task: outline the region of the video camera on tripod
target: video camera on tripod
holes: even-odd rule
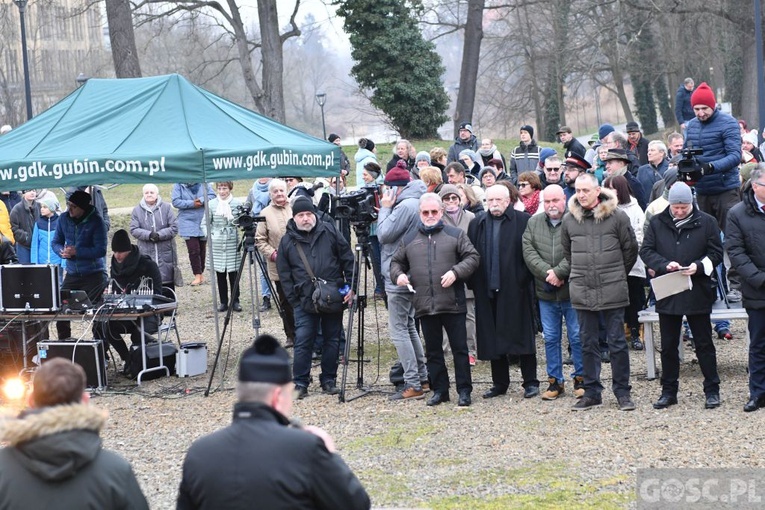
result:
[[[677,162],[678,174],[678,181],[684,182],[690,186],[694,185],[705,175],[712,173],[705,169],[705,165],[699,162],[697,157],[704,153],[703,148],[693,148],[692,144],[689,144],[689,147],[685,148],[681,151],[681,159]]]
[[[245,232],[252,229],[255,223],[265,221],[264,216],[251,216],[252,207],[250,203],[245,203],[234,208],[232,212],[234,216],[233,224]]]
[[[361,187],[359,190],[332,197],[334,201],[333,207],[335,219],[343,219],[347,220],[352,224],[369,224],[377,220],[380,203],[380,193],[379,186],[375,185]]]

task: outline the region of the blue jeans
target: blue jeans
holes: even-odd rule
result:
[[[316,314],[306,312],[299,306],[294,308],[295,323],[296,329],[294,347],[293,372],[294,382],[296,386],[308,387],[312,362],[312,352],[315,338],[320,325],[323,332],[323,347],[321,365],[320,384],[336,380],[338,361],[338,354],[340,335],[342,328],[343,313],[327,314]]]
[[[579,324],[576,311],[572,307],[570,301],[551,301],[539,299],[539,303],[541,320],[544,333],[546,361],[548,377],[555,378],[557,382],[564,382],[562,362],[562,322],[565,317],[568,341],[571,347],[571,352],[574,368],[573,376],[582,376],[583,372],[582,359],[582,349],[579,332]]]
[[[264,297],[271,297],[271,292],[268,286],[265,274],[261,272],[260,271],[260,276],[261,296]]]

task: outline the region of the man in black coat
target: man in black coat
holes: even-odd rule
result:
[[[177,503],[177,510],[224,510],[258,508],[273,510],[364,510],[370,508],[370,499],[360,482],[337,453],[332,438],[323,430],[313,426],[301,426],[291,422],[293,383],[289,355],[275,338],[263,334],[242,354],[233,423],[228,427],[196,440],[189,449],[185,458]]]
[[[276,260],[279,276],[285,296],[293,308],[295,320],[294,363],[294,377],[298,398],[305,398],[308,394],[313,347],[320,326],[324,342],[322,352],[320,383],[323,393],[335,395],[340,391],[336,386],[338,352],[342,328],[343,311],[332,313],[319,313],[315,311],[312,299],[314,286],[311,274],[333,285],[337,292],[353,279],[354,256],[349,245],[331,222],[319,221],[311,200],[301,196],[296,199],[292,206],[292,219],[288,221],[286,233],[281,239]],[[351,303],[354,293],[350,289],[342,299],[345,304]]]
[[[587,152],[584,146],[573,136],[571,128],[568,126],[561,126],[557,133],[556,133],[564,147],[564,158],[568,158],[572,155],[576,155],[580,158],[584,159],[586,152]]]
[[[636,155],[641,166],[649,163],[647,153],[649,141],[644,137],[637,122],[632,121],[626,124],[626,129],[629,145],[629,150]]]
[[[468,237],[480,255],[480,264],[467,283],[475,293],[478,359],[491,361],[493,387],[482,396],[490,399],[505,394],[510,386],[508,354],[519,358],[525,398],[531,398],[539,395],[539,383],[536,372],[537,367],[535,338],[536,328],[533,309],[533,278],[524,261],[522,250],[522,240],[530,215],[514,210],[510,203],[508,187],[496,185],[486,189],[488,212],[473,219],[468,227]]]
[[[654,270],[657,277],[679,271],[682,275],[690,277],[692,284],[691,289],[657,300],[656,304],[661,332],[662,394],[652,407],[662,409],[677,403],[679,368],[679,354],[678,350],[683,316],[687,318],[695,342],[697,358],[704,378],[705,408],[710,409],[720,406],[719,387],[715,347],[713,343],[710,316],[716,296],[716,290],[711,279],[715,266],[722,261],[723,254],[719,228],[714,217],[700,211],[694,204],[691,190],[685,183],[677,182],[671,188],[668,195],[669,207],[650,220],[640,251],[640,257],[648,267]]]
[[[111,245],[113,253],[111,261],[110,276],[111,294],[136,294],[143,281],[150,284],[154,294],[162,294],[162,278],[157,264],[147,255],[141,254],[137,246],[132,244],[128,232],[122,228],[114,234]],[[141,345],[141,333],[140,320],[108,320],[104,322],[98,322],[93,326],[94,337],[103,339],[106,349],[111,344],[125,363],[123,371],[126,375],[131,372],[130,361],[130,352],[121,335],[130,334],[132,345]],[[158,332],[158,316],[144,317],[144,333],[149,334]]]
[[[731,208],[728,214],[725,232],[725,243],[732,266],[737,269],[741,277],[741,288],[743,303],[748,315],[748,326],[750,338],[749,351],[749,399],[744,408],[744,412],[751,412],[765,406],[765,208],[765,166],[761,163],[752,171],[750,179],[743,192],[743,201]]]
[[[678,89],[676,93],[675,102],[675,113],[676,119],[681,130],[684,130],[688,121],[696,117],[691,102],[691,97],[695,84],[693,78],[687,77]]]

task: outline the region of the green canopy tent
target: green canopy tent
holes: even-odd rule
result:
[[[290,175],[325,176],[339,173],[340,149],[333,144],[310,136],[235,104],[192,84],[178,74],[134,79],[92,79],[46,111],[0,138],[0,191],[111,183],[182,182],[207,182]]]

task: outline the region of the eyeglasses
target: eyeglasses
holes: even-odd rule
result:
[[[529,183],[522,182],[524,183],[519,183],[518,187],[520,188],[524,188],[531,185],[529,185]]]
[[[765,187],[765,183],[758,182],[756,181],[752,181],[752,184],[759,186]]]
[[[545,167],[545,171],[554,172],[558,172],[562,169],[561,168],[560,166],[556,167]]]
[[[448,195],[444,197],[443,198],[442,200],[446,202],[451,201],[459,201],[460,199],[460,197],[452,194],[453,195]]]
[[[440,210],[422,210],[424,211],[420,211],[420,214],[424,216],[435,216],[439,214],[440,212]]]

